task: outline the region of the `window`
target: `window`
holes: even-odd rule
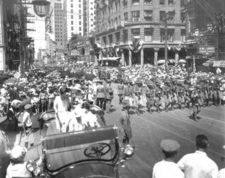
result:
[[[81,29],[83,28],[79,27],[79,31],[83,30]]]
[[[73,19],[73,15],[71,15],[71,19]]]
[[[123,0],[123,6],[126,7],[128,6],[128,0]]]
[[[139,0],[132,0],[132,4],[134,5],[138,5],[139,4]]]
[[[71,31],[75,30],[73,29],[75,28],[71,27]]]
[[[181,11],[181,16],[180,14],[181,20],[181,22],[184,23],[185,21],[185,12]]]
[[[73,25],[73,21],[71,21],[71,25]]]
[[[153,32],[153,28],[145,28],[144,31],[145,41],[152,41]]]
[[[132,20],[133,22],[137,22],[140,21],[140,11],[132,11]]]
[[[164,5],[165,4],[165,0],[160,0],[160,5]]]
[[[128,22],[128,12],[125,12],[124,15],[124,21],[127,22]]]
[[[173,42],[174,41],[174,37],[176,36],[174,36],[175,30],[173,29],[168,29],[168,40],[169,42]]]
[[[181,40],[183,43],[186,39],[186,30],[185,29],[181,29]]]
[[[173,29],[167,29],[167,41],[172,42],[174,41],[174,34],[175,30]],[[165,29],[160,29],[160,35],[161,43],[163,40],[164,42],[166,38],[165,37]]]
[[[174,0],[168,0],[168,4],[170,5],[174,4]]]
[[[144,0],[144,4],[148,4],[148,5],[152,4],[152,0]]]
[[[107,44],[106,37],[105,35],[102,39],[104,44],[106,45]]]
[[[120,32],[118,32],[115,34],[116,38],[116,42],[119,42],[120,40]]]
[[[125,44],[128,40],[128,31],[127,30],[123,30],[123,41]]]
[[[108,37],[109,39],[109,44],[112,44],[113,42],[113,37],[111,33]]]
[[[160,29],[160,40],[161,42],[165,41],[165,29]]]
[[[73,13],[73,9],[71,9],[71,13]]]
[[[71,8],[73,8],[73,4],[71,4]]]
[[[135,37],[139,37],[140,35],[140,29],[138,28],[133,28],[135,29],[131,29],[132,36]]]
[[[144,13],[144,17],[145,21],[152,21],[153,19],[153,11],[151,10],[145,10]]]
[[[79,25],[81,25],[81,21],[79,21]]]
[[[164,11],[160,11],[160,21],[164,21],[166,14],[166,12]]]

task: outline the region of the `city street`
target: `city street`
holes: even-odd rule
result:
[[[132,115],[131,119],[133,132],[133,142],[135,146],[135,154],[132,159],[128,160],[125,168],[121,168],[121,177],[126,178],[135,178],[139,177],[143,178],[147,178],[151,177],[152,168],[154,164],[158,161],[162,159],[161,149],[159,145],[161,140],[164,139],[169,138],[177,140],[181,144],[181,148],[177,157],[178,161],[184,154],[195,151],[194,141],[197,134],[204,134],[208,136],[210,143],[210,148],[208,153],[211,158],[216,161],[216,162],[220,168],[224,166],[221,158],[225,153],[222,147],[225,143],[225,106],[212,106],[210,107],[202,108],[200,115],[201,119],[198,121],[194,121],[188,118],[191,114],[192,110],[186,109],[167,112],[156,113],[150,114],[148,112],[138,115]],[[115,95],[113,102],[113,104],[116,110],[111,114],[106,115],[107,123],[119,125],[119,113],[120,107],[118,104],[118,97]]]
[[[143,110],[143,113],[139,115],[135,114],[131,115],[131,120],[133,135],[132,143],[135,147],[135,155],[125,163],[125,167],[120,169],[120,174],[121,178],[135,178],[139,177],[143,178],[147,178],[151,177],[153,165],[158,161],[162,159],[162,153],[159,145],[161,140],[168,138],[175,139],[182,145],[177,156],[178,161],[184,154],[192,152],[195,150],[194,140],[197,134],[204,134],[208,136],[210,143],[210,148],[208,152],[209,156],[218,164],[219,168],[224,167],[224,163],[221,158],[225,155],[225,151],[221,148],[225,143],[225,106],[211,106],[203,108],[200,114],[200,120],[194,121],[189,118],[192,112],[192,109],[177,110],[166,112],[164,111],[159,113],[155,112],[151,114]],[[118,97],[115,90],[113,102],[112,113],[105,115],[107,125],[116,125],[120,127],[119,121],[120,115],[121,107],[118,103]],[[38,158],[41,152],[40,147],[37,149],[33,149],[34,151],[30,152],[27,156],[28,159],[34,159]],[[40,142],[39,130],[35,134],[35,145]],[[10,133],[10,141],[13,142],[16,136],[12,133]],[[18,134],[15,142],[18,142],[19,136]]]

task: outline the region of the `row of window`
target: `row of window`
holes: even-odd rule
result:
[[[82,31],[82,27],[79,27],[79,31]],[[74,27],[71,27],[71,31],[75,30],[74,29]]]
[[[143,19],[143,20],[141,20],[140,13],[140,11],[131,11],[131,16],[129,19],[129,13],[127,12],[124,13],[124,22],[139,22],[145,20],[143,21],[154,21],[153,12],[153,10],[144,10]],[[114,19],[109,20],[103,24],[102,22],[102,27],[101,29],[102,31],[107,30],[107,27],[111,28],[115,26],[121,25],[121,20],[120,16],[119,16]],[[160,11],[159,13],[159,17],[160,21],[164,21],[164,20],[167,16],[167,14],[171,14],[164,11]],[[180,17],[181,22],[184,23],[185,21],[185,13],[183,12],[181,12]],[[171,15],[170,18],[166,19],[169,21],[167,22],[173,22],[175,18],[175,15]]]
[[[140,0],[132,0],[132,4],[134,5],[138,5],[140,2]],[[160,0],[159,0],[159,4],[161,5],[165,5],[166,4],[166,0]],[[147,4],[152,4],[153,0],[144,0],[144,3]],[[175,3],[175,0],[167,0],[168,1],[168,5],[171,5]],[[124,0],[124,4],[128,5],[126,4],[128,4],[128,0]]]
[[[108,7],[103,9],[103,15],[105,15],[107,13],[114,13],[120,10],[120,5],[119,1],[115,1],[114,5],[113,3],[109,4],[109,6]],[[170,5],[168,6],[172,5],[176,5],[174,4],[179,0],[155,0],[160,3],[158,4],[161,5]],[[123,0],[122,3],[123,4],[123,8],[129,7],[128,6],[128,2],[131,0]],[[147,5],[151,5],[153,4],[153,0],[144,0],[144,4]],[[130,5],[138,5],[140,4],[140,0],[132,0],[131,2],[132,4]],[[185,0],[180,0],[180,6],[183,7],[185,3]]]
[[[121,36],[121,32],[117,32],[114,34],[115,38],[115,40],[113,40],[113,34],[111,34],[107,36],[102,37],[102,40],[105,45],[107,45],[107,37],[108,39],[108,44],[112,44],[113,42],[117,42],[117,43],[121,41],[126,42],[128,41],[128,30],[123,30]],[[153,40],[154,28],[144,28],[144,40],[149,42]],[[167,37],[168,35],[167,41],[169,42],[173,42],[175,39],[175,29],[168,29],[167,32]],[[131,28],[131,33],[132,37],[140,38],[140,28],[133,28],[132,30]],[[160,40],[161,42],[165,41],[165,29],[163,28],[164,29],[160,29]],[[186,33],[185,29],[181,29],[180,36],[180,40],[184,42],[185,40]]]

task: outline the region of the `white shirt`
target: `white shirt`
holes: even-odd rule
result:
[[[153,169],[152,178],[184,178],[184,174],[183,173],[180,169],[176,163],[169,161],[163,160],[159,162],[154,165]]]
[[[88,122],[91,127],[96,127],[94,126],[100,127],[100,126],[97,120],[97,116],[89,111],[87,112],[82,113],[81,117],[82,119],[82,123],[83,123],[87,126],[88,126]]]
[[[218,178],[225,178],[225,168],[224,168],[219,171]]]
[[[64,104],[66,103],[62,101],[61,96],[56,96],[55,100],[54,101],[54,108],[55,112],[63,112],[67,111],[67,105]]]
[[[184,171],[185,177],[186,178],[217,178],[218,174],[218,167],[214,161],[208,157],[206,153],[202,151],[197,150],[196,152],[185,155],[184,155],[178,163],[179,167]]]
[[[31,127],[32,125],[31,117],[29,112],[25,111],[23,112],[22,121],[26,127]]]
[[[16,177],[20,176],[18,177],[32,177],[32,174],[26,169],[26,165],[27,163],[26,162],[18,164],[12,164],[11,162],[7,169],[7,171],[6,178],[11,178]]]

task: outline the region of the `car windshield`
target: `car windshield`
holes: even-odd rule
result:
[[[91,165],[95,161],[101,163],[101,164],[105,163],[106,164],[113,165],[116,161],[118,157],[118,153],[117,130],[113,127],[103,127],[105,128],[91,129],[83,131],[57,134],[47,136],[43,141],[43,145],[45,152],[46,167],[49,172],[60,172],[72,165],[76,166],[82,164],[86,166],[90,163]]]

